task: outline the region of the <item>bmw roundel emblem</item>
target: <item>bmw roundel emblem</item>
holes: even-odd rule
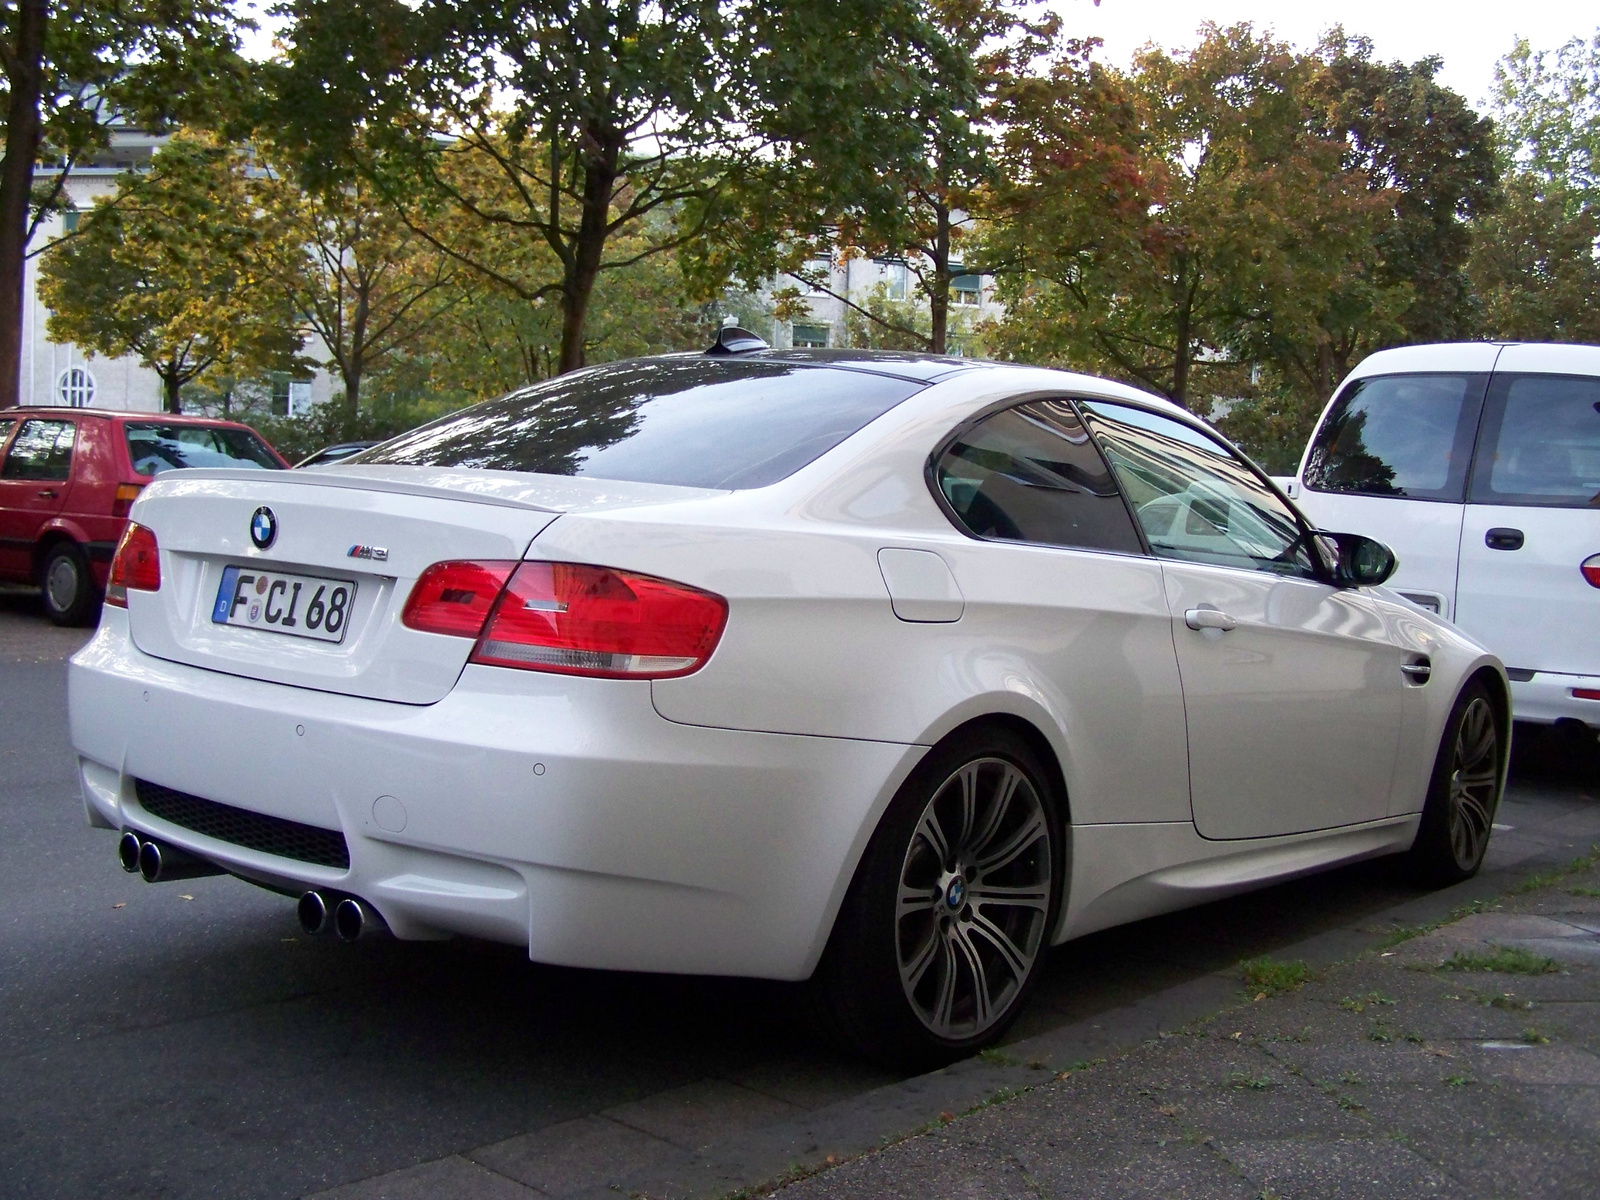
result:
[[[276,517],[270,508],[262,505],[254,511],[250,523],[250,534],[253,544],[259,549],[265,550],[271,546],[275,539],[278,530]]]

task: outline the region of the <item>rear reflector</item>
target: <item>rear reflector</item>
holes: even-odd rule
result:
[[[413,588],[402,614],[402,623],[408,627],[426,632],[473,638],[478,637],[505,583],[517,566],[515,561],[447,561],[432,565],[424,571]]]
[[[129,521],[113,558],[104,601],[114,606],[126,607],[128,589],[155,592],[160,589],[159,547],[153,530]]]
[[[117,486],[113,498],[112,515],[116,517],[126,517],[131,510],[132,505],[143,489],[144,484],[124,483]]]
[[[1580,569],[1586,581],[1592,586],[1600,589],[1600,554],[1590,556],[1581,564]]]
[[[1600,701],[1600,689],[1575,688],[1577,689],[1572,689],[1572,693],[1575,698]]]
[[[666,580],[587,564],[523,562],[509,581],[473,654],[472,661],[484,664],[608,678],[663,678],[687,674],[704,665],[717,645],[729,612],[723,597]]]

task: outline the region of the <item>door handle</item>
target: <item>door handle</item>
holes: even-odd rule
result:
[[[1188,627],[1197,631],[1213,629],[1225,632],[1233,630],[1237,624],[1236,620],[1227,614],[1213,607],[1201,606],[1185,611],[1185,621]]]
[[[1431,675],[1431,662],[1427,656],[1417,656],[1399,667],[1409,683],[1415,686],[1421,686],[1427,683]]]
[[[1511,551],[1519,550],[1524,544],[1524,533],[1520,529],[1505,527],[1495,527],[1488,530],[1485,535],[1485,543],[1489,549]]]
[[[53,489],[41,489],[36,494],[38,498],[44,498],[53,499],[58,497],[59,493]]]

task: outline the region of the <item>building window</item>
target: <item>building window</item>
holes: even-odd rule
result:
[[[959,306],[975,307],[980,305],[982,297],[981,286],[981,276],[973,274],[964,274],[953,277],[951,281],[952,302]]]
[[[907,296],[907,280],[908,272],[907,265],[903,262],[883,262],[882,267],[887,290],[887,297],[892,300],[904,300]]]
[[[71,407],[88,407],[94,399],[96,388],[95,380],[87,367],[75,366],[64,370],[58,379],[57,394],[64,405]]]
[[[62,213],[63,232],[70,233],[76,231],[79,225],[80,213],[76,208],[69,208]]]
[[[832,285],[833,261],[831,255],[824,254],[808,259],[802,269],[807,295],[824,295]]]
[[[828,327],[824,325],[806,324],[794,324],[793,329],[793,339],[792,343],[795,348],[826,348],[828,344]]]

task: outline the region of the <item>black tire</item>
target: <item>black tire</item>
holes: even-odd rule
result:
[[[1483,863],[1502,789],[1507,748],[1501,723],[1488,690],[1482,682],[1474,681],[1464,688],[1453,707],[1440,744],[1417,836],[1409,853],[1409,868],[1419,881],[1431,886],[1447,886],[1474,876]]]
[[[981,727],[957,734],[931,751],[896,794],[860,862],[819,968],[809,986],[814,1015],[825,1032],[846,1047],[896,1070],[928,1070],[971,1054],[1002,1037],[1035,986],[1059,911],[1065,868],[1063,801],[1027,740],[1006,729]]]
[[[88,623],[97,610],[99,598],[86,555],[75,542],[58,542],[50,547],[41,563],[39,581],[45,610],[52,622],[59,626],[79,626]]]

